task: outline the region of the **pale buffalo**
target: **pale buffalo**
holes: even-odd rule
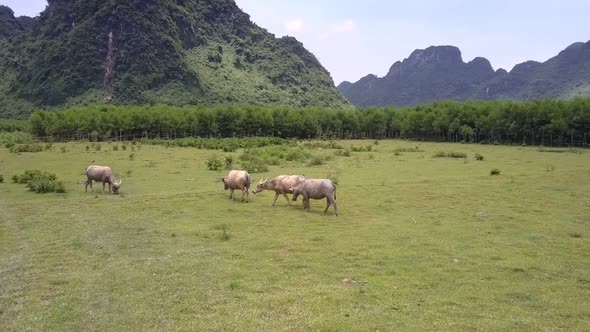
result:
[[[289,206],[291,206],[291,204],[287,194],[288,193],[292,194],[293,192],[290,188],[295,187],[305,180],[305,177],[302,175],[280,175],[269,181],[268,179],[262,180],[258,183],[255,190],[253,190],[253,193],[256,194],[264,190],[268,190],[276,192],[273,201],[272,206],[275,206],[277,200],[280,194],[284,196],[287,201]]]
[[[242,191],[242,201],[244,201],[244,195],[246,195],[246,203],[249,197],[249,193],[248,193],[252,179],[248,172],[240,170],[231,170],[228,175],[222,178],[222,182],[224,183],[224,190],[231,190],[229,198],[234,200],[234,190],[238,189]]]
[[[302,195],[304,200],[303,202],[303,206],[308,212],[310,209],[309,199],[320,199],[327,198],[327,206],[323,213],[326,213],[331,204],[334,208],[334,213],[337,217],[338,211],[336,201],[336,186],[332,180],[328,179],[306,179],[298,185],[290,188],[293,193],[293,201],[296,201],[298,196]]]
[[[98,182],[102,182],[102,190],[104,193],[105,184],[108,184],[109,188],[109,194],[111,191],[111,186],[113,194],[118,194],[120,186],[122,182],[121,180],[115,182],[114,178],[113,173],[110,167],[107,166],[89,165],[86,170],[87,181],[85,183],[85,193],[89,184],[93,192],[92,183],[93,181]]]

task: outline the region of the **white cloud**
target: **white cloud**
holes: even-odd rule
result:
[[[325,40],[330,38],[337,34],[345,34],[354,32],[357,28],[355,23],[351,20],[348,20],[340,22],[331,25],[328,28],[325,32],[321,33],[319,37],[321,40]]]
[[[292,19],[285,22],[284,27],[289,33],[301,32],[304,28],[305,22],[301,19]]]

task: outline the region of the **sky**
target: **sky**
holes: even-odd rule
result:
[[[495,69],[502,68],[509,70],[515,65],[528,60],[545,61],[574,42],[590,40],[590,0],[562,0],[558,1],[538,0],[412,0],[236,0],[237,5],[251,16],[253,22],[279,37],[287,35],[296,37],[311,51],[331,74],[336,84],[346,80],[353,82],[369,74],[384,76],[394,62],[407,58],[414,49],[422,49],[434,45],[453,45],[459,47],[466,62],[478,56],[487,58]],[[10,6],[17,15],[35,16],[45,8],[46,0],[0,0],[0,4]]]

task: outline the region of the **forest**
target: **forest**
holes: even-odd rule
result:
[[[95,106],[69,109],[64,111],[37,111],[30,117],[30,129],[34,136],[42,140],[64,141],[71,140],[129,140],[143,138],[221,137],[247,137],[266,136],[305,139],[371,139],[402,138],[429,141],[435,141],[566,146],[583,146],[588,144],[590,133],[590,99],[577,98],[569,101],[557,100],[539,100],[528,102],[496,101],[439,102],[408,108],[376,108],[340,110],[311,108],[301,109],[273,107],[228,105],[210,108],[202,106],[188,107],[154,106]]]

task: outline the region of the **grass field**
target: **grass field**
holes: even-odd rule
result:
[[[0,172],[6,178],[0,185],[0,331],[44,330],[104,331],[109,330],[308,331],[476,330],[487,331],[590,331],[590,151],[392,141],[343,141],[344,146],[373,146],[373,152],[352,152],[349,157],[335,155],[336,150],[315,150],[311,153],[334,156],[323,165],[310,167],[303,164],[284,163],[263,174],[252,174],[256,180],[281,174],[303,173],[308,177],[337,177],[337,199],[340,216],[324,215],[325,201],[311,201],[311,213],[304,212],[300,201],[290,209],[282,196],[272,208],[273,193],[250,194],[250,203],[229,200],[219,179],[226,171],[208,171],[205,164],[208,157],[229,155],[223,152],[144,145],[130,161],[130,149],[115,151],[104,142],[101,151],[87,151],[82,143],[55,144],[55,151],[15,154],[0,147]],[[56,173],[69,191],[65,194],[35,194],[10,181],[11,176],[33,167]],[[92,160],[112,167],[116,174],[125,176],[120,196],[102,194],[97,184],[94,193],[83,191],[84,169]],[[468,158],[432,158],[438,151],[464,153]],[[486,157],[482,162],[474,159],[475,152]],[[489,175],[494,167],[502,171],[498,176]]]

